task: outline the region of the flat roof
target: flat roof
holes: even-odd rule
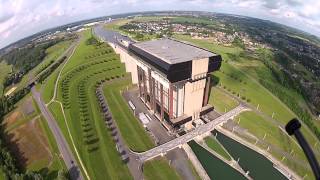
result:
[[[213,56],[217,56],[217,55],[209,51],[195,46],[187,43],[172,39],[161,39],[157,40],[154,40],[143,42],[134,43],[131,45],[142,50],[164,61],[169,64],[175,64],[189,61],[198,59],[211,57]]]

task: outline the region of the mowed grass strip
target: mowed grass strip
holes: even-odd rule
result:
[[[61,71],[62,66],[61,66],[55,70],[46,80],[43,84],[42,87],[41,91],[42,99],[45,103],[50,103],[48,102],[52,99],[54,92],[55,85],[60,69]]]
[[[148,161],[143,164],[143,169],[144,179],[149,180],[177,180],[182,179],[175,170],[171,167],[166,159],[162,157],[158,157],[158,158]]]
[[[220,155],[225,158],[225,159],[230,161],[231,159],[231,157],[230,156],[222,146],[215,137],[213,137],[209,136],[204,139],[206,144],[207,144],[208,147]]]
[[[121,81],[116,81],[110,84],[106,84],[104,87],[104,93],[113,116],[121,132],[121,134],[131,150],[138,152],[143,152],[155,146],[153,142],[144,129],[137,118],[136,119],[129,107],[119,91],[123,90],[125,87],[130,85],[130,80],[123,80]]]
[[[209,99],[209,104],[213,105],[216,111],[223,113],[231,110],[236,107],[239,103],[234,99],[227,94],[225,93],[221,90],[213,87],[211,90],[211,93]]]

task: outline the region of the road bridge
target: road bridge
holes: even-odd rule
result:
[[[228,112],[213,120],[206,124],[201,125],[197,127],[193,130],[181,136],[166,143],[144,152],[140,153],[136,153],[141,161],[143,162],[151,159],[156,157],[160,155],[164,155],[167,152],[177,147],[181,147],[184,144],[196,138],[197,137],[209,132],[214,131],[215,127],[228,121],[228,120],[233,118],[241,113],[241,112],[249,110],[248,108],[241,104],[240,105]]]

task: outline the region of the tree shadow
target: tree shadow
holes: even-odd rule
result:
[[[14,139],[14,134],[9,132],[10,133],[3,131],[4,127],[2,125],[0,128],[2,129],[1,131],[3,132],[1,136],[3,136],[5,140],[6,148],[7,146],[9,150],[11,154],[12,152],[13,157],[15,160],[18,167],[18,169],[25,171],[26,169],[28,158],[26,157],[24,152],[20,149],[18,141]]]
[[[80,175],[80,173],[79,168],[73,165],[68,171],[68,176],[69,174],[70,179],[78,179]]]

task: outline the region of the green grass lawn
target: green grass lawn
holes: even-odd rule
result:
[[[144,179],[149,180],[174,180],[181,179],[181,178],[173,169],[165,158],[156,158],[156,159],[148,161],[144,163],[143,168]]]
[[[222,113],[229,111],[237,106],[239,103],[234,99],[227,94],[225,93],[221,90],[213,87],[211,90],[211,93],[209,99],[209,104],[213,105],[216,111]]]
[[[50,47],[46,50],[46,54],[47,54],[43,61],[31,71],[35,72],[34,73],[34,75],[37,75],[39,73],[49,65],[58,60],[59,56],[69,48],[72,43],[72,40],[68,40],[66,41],[62,41],[58,43],[51,47]]]
[[[51,100],[54,94],[54,89],[57,78],[60,70],[62,66],[61,66],[55,70],[44,82],[43,84],[42,82],[42,87],[41,92],[42,97],[41,97],[44,102],[47,103]]]
[[[132,112],[129,108],[126,102],[120,93],[120,90],[125,89],[125,87],[131,84],[131,79],[128,80],[116,81],[111,84],[107,84],[104,88],[105,95],[113,116],[117,123],[120,129],[121,134],[130,148],[134,151],[140,152],[145,151],[155,146],[151,139],[147,134],[137,118],[135,118]]]
[[[230,161],[231,159],[230,155],[226,152],[226,151],[218,141],[218,140],[213,137],[209,136],[211,137],[207,137],[204,139],[206,144],[207,144],[207,146],[220,155],[225,158],[225,159]]]
[[[46,134],[49,144],[49,148],[50,148],[52,153],[53,153],[54,158],[52,163],[49,168],[50,169],[53,171],[57,171],[63,169],[67,170],[66,169],[66,166],[62,158],[60,158],[60,152],[58,148],[57,144],[53,135],[50,129],[46,120],[41,115],[40,122],[41,128],[43,129]]]
[[[0,63],[0,73],[1,71],[0,76],[0,98],[4,93],[3,84],[3,80],[4,81],[6,76],[11,72],[11,65],[8,65],[6,62],[2,61]]]

